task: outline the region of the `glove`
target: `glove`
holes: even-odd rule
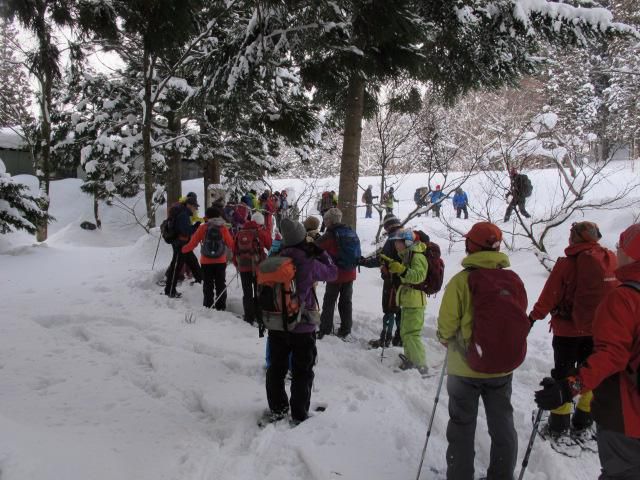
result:
[[[530,313],[528,316],[528,319],[530,323],[530,331],[534,325],[534,324],[536,320],[533,318],[532,317]]]
[[[394,259],[386,255],[382,254],[379,255],[380,260],[381,260],[386,263],[389,264],[396,261]]]
[[[406,271],[407,267],[401,263],[396,261],[392,261],[388,266],[389,271],[394,274],[398,274],[401,275]]]
[[[571,401],[574,395],[579,393],[579,389],[574,394],[574,390],[578,383],[576,377],[569,377],[561,381],[557,381],[550,377],[545,377],[540,384],[544,388],[535,392],[535,401],[539,408],[546,410],[552,410],[558,408],[564,404]]]

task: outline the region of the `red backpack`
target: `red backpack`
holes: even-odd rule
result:
[[[238,231],[235,242],[236,260],[238,271],[243,272],[255,272],[257,265],[264,259],[264,252],[259,237],[258,230],[254,228],[242,229]]]
[[[472,298],[473,318],[472,335],[466,353],[467,362],[474,371],[489,374],[508,373],[517,368],[525,359],[527,348],[526,340],[531,326],[526,313],[527,303],[527,295],[523,283],[517,274],[511,270],[497,269],[470,269],[468,283]]]
[[[428,247],[424,253],[428,264],[427,275],[424,281],[419,284],[410,286],[413,288],[422,291],[429,296],[434,295],[440,291],[442,287],[444,278],[444,262],[441,256],[441,251],[439,246],[435,243],[430,241],[429,236],[422,231],[414,231],[414,233],[419,239],[423,243]]]

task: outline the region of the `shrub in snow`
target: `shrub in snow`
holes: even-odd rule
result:
[[[25,230],[30,233],[35,234],[37,229],[36,225],[40,222],[52,220],[52,218],[43,211],[39,203],[39,200],[28,194],[28,187],[24,184],[18,182],[7,173],[4,163],[0,159],[0,234],[8,233],[13,230]]]

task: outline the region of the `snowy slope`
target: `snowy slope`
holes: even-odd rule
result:
[[[292,430],[282,424],[259,430],[255,421],[266,405],[264,386],[264,339],[234,314],[241,313],[240,288],[236,279],[230,283],[229,314],[202,310],[200,288],[184,284],[181,300],[168,300],[155,283],[170,260],[170,249],[162,242],[154,272],[150,269],[159,234],[143,235],[119,208],[103,206],[103,231],[87,232],[78,228],[81,220],[91,220],[91,199],[79,191],[79,180],[63,180],[52,184],[52,213],[59,221],[51,226],[51,240],[36,246],[31,238],[18,233],[0,237],[0,339],[0,476],[3,480],[168,479],[390,479],[415,477],[438,378],[421,379],[416,372],[394,373],[400,348],[387,349],[381,362],[380,351],[365,350],[366,341],[380,333],[380,281],[377,270],[362,270],[354,289],[354,343],[344,343],[333,337],[318,342],[319,355],[312,404],[328,404],[327,410]],[[531,334],[527,361],[515,374],[513,401],[520,445],[520,462],[530,432],[534,388],[552,366],[550,338],[545,322],[539,322]],[[526,479],[593,479],[599,469],[596,455],[584,453],[579,460],[560,457],[540,441],[536,443]],[[422,474],[422,479],[441,479],[445,468],[446,392],[444,388]],[[444,226],[434,219],[422,217],[412,223],[428,231],[445,251],[446,278],[456,273],[463,254],[463,243],[450,242]],[[514,270],[523,277],[533,304],[547,275],[529,250],[519,250],[511,255]],[[424,332],[428,364],[437,372],[445,352],[435,340],[435,322],[440,300],[438,296],[429,302]],[[604,245],[613,246],[621,229],[631,222],[633,211],[590,215],[602,228]],[[490,456],[486,422],[481,408],[476,441],[476,474],[484,473]],[[549,173],[537,172],[532,175],[536,189],[531,202],[533,212],[542,213],[553,190],[541,186]],[[400,213],[412,209],[412,193],[425,179],[417,175],[408,177],[400,188]],[[377,224],[376,220],[358,221],[364,251],[370,251]],[[562,230],[551,241],[553,255],[561,254],[568,232]],[[482,197],[482,180],[473,178],[467,189],[472,200]],[[301,181],[274,181],[275,188],[291,187],[303,191]],[[202,193],[202,181],[187,181],[182,190]],[[474,222],[453,219],[453,224],[464,230]],[[318,180],[318,185],[337,186],[337,179]],[[193,313],[197,319],[192,325],[184,322],[185,313]],[[593,194],[607,196],[607,184]],[[230,281],[236,273],[230,266],[226,275]]]

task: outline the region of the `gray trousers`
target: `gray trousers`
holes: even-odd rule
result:
[[[446,454],[447,466],[447,480],[474,480],[475,434],[479,400],[482,396],[489,432],[491,438],[490,463],[487,472],[487,480],[512,480],[517,460],[518,440],[513,421],[513,409],[511,403],[512,375],[497,378],[481,379],[448,375],[447,388],[449,396],[449,422],[447,428],[448,449]]]
[[[598,428],[597,436],[598,452],[602,469],[602,473],[598,480],[636,480],[640,479],[640,439],[632,438],[620,433]]]
[[[345,336],[351,332],[352,324],[352,304],[353,282],[339,283],[331,282],[327,282],[322,306],[320,332],[326,334],[330,334],[333,329],[333,319],[336,302],[338,303],[338,310],[341,323],[338,331],[338,335]]]

